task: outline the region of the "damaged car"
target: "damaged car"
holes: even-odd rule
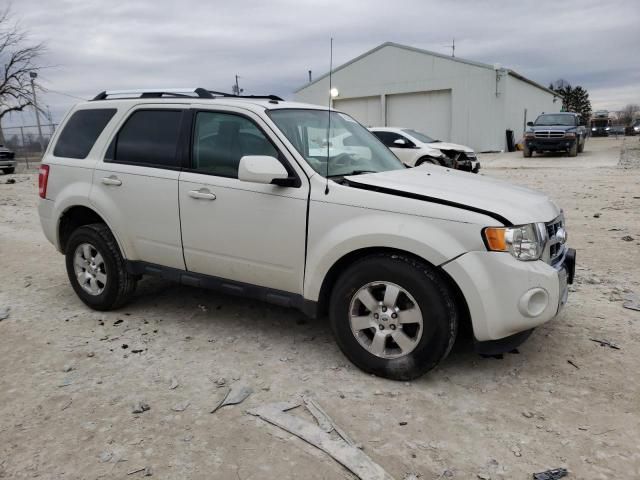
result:
[[[445,142],[432,138],[425,134],[412,129],[384,127],[377,127],[369,129],[378,138],[408,167],[415,167],[426,163],[476,173],[480,170],[480,163],[473,149],[466,146]]]

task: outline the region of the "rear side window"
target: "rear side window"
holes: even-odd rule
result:
[[[105,161],[109,162],[139,164],[157,167],[174,168],[178,167],[177,151],[182,112],[181,110],[138,110],[131,115],[115,137],[107,153]]]
[[[53,152],[54,156],[61,157],[81,159],[86,158],[98,137],[106,125],[116,112],[116,109],[91,109],[75,111],[67,122],[59,137]]]

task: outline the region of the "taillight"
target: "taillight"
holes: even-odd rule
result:
[[[41,165],[39,169],[38,185],[39,189],[39,194],[40,198],[46,198],[47,187],[49,172],[49,165]]]

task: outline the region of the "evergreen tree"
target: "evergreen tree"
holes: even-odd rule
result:
[[[589,120],[592,110],[588,92],[582,86],[572,87],[567,81],[559,80],[552,84],[551,83],[550,88],[559,94],[563,100],[562,110],[564,111],[580,113],[585,122]]]

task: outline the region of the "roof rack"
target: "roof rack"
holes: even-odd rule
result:
[[[140,89],[120,90],[102,91],[92,99],[93,101],[106,100],[110,97],[129,98],[164,98],[166,97],[173,98],[177,97],[182,98],[205,98],[212,99],[218,97],[252,99],[268,99],[272,101],[283,101],[283,99],[275,95],[246,95],[244,96],[209,90],[204,88],[161,88],[159,89]]]

